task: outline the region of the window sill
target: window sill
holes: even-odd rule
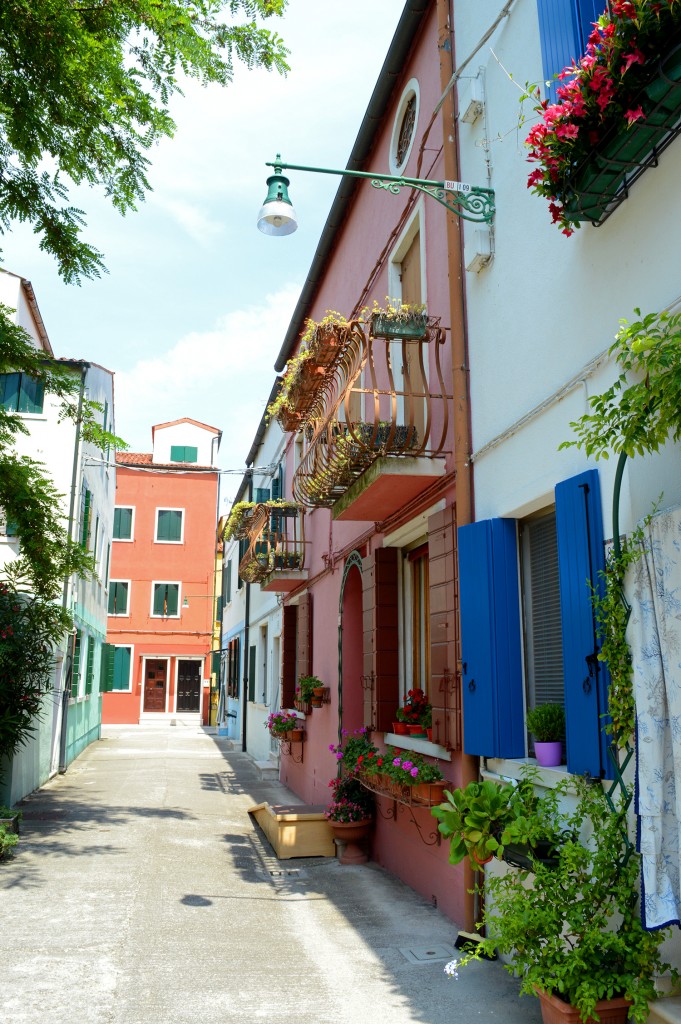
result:
[[[397,747],[403,750],[409,750],[443,760],[451,761],[451,752],[444,747],[427,740],[410,736],[399,735],[392,733],[384,733],[384,739],[387,744]]]
[[[482,777],[495,780],[501,777],[504,781],[515,780],[521,780],[523,776],[523,768],[528,765],[536,768],[538,773],[537,778],[538,783],[549,789],[555,788],[558,784],[571,777],[566,765],[548,768],[538,766],[536,759],[531,757],[517,759],[508,759],[492,758],[482,759],[481,772]]]

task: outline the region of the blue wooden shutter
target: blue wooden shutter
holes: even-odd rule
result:
[[[605,0],[538,0],[538,9],[544,80],[551,83],[549,94],[552,102],[556,102],[556,89],[559,84],[553,81],[554,76],[583,55],[594,23],[605,10]]]
[[[606,763],[606,741],[601,716],[607,709],[607,679],[604,666],[596,660],[597,646],[590,584],[600,585],[599,571],[604,570],[605,562],[599,480],[597,470],[588,470],[557,485],[555,489],[565,693],[567,761],[570,773],[600,776]]]
[[[524,757],[526,751],[521,644],[521,632],[518,575],[516,521],[508,519],[493,519],[470,524],[459,528],[459,574],[461,621],[464,751],[469,754],[493,757]]]

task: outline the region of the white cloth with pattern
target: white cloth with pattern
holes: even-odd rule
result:
[[[649,931],[681,920],[681,878],[679,861],[681,816],[681,507],[657,513],[644,530],[644,556],[630,569],[625,591],[632,608],[627,634],[632,651],[637,723],[636,809],[638,816],[637,846],[642,856],[642,922]]]

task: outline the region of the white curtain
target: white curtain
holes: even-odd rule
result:
[[[632,609],[627,635],[632,651],[637,723],[636,809],[638,816],[637,846],[642,856],[642,918],[644,926],[650,930],[681,922],[681,878],[679,861],[681,813],[681,507],[656,514],[645,529],[643,558],[630,569],[626,590]]]

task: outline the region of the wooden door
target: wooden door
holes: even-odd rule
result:
[[[148,712],[164,712],[166,707],[167,662],[163,660],[147,660],[145,664],[144,698],[143,711]]]
[[[178,675],[177,712],[198,712],[200,708],[200,688],[201,662],[180,660],[178,664]]]

